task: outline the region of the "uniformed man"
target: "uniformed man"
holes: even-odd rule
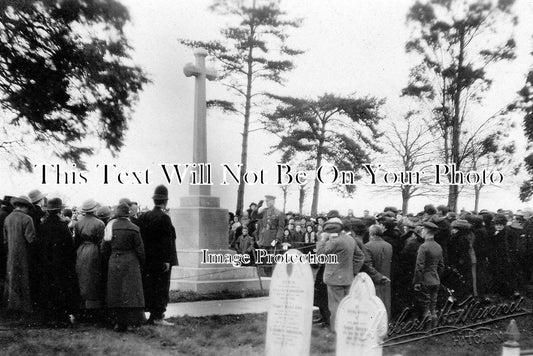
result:
[[[263,249],[267,250],[268,253],[274,253],[277,244],[281,242],[285,225],[285,214],[274,207],[276,197],[271,195],[266,195],[265,200],[267,207],[262,211],[260,220],[259,221],[259,236],[258,245]],[[268,276],[273,272],[271,267],[264,269]]]

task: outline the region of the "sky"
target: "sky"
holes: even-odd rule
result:
[[[81,180],[77,169],[37,152],[33,155],[36,172],[25,174],[6,168],[1,169],[1,177],[6,194],[21,195],[35,188],[54,196],[61,196],[68,205],[79,205],[90,197],[104,204],[114,205],[124,196],[148,206],[155,186],[166,182],[160,165],[192,162],[192,145],[194,80],[183,75],[183,66],[194,61],[193,51],[179,44],[178,39],[210,40],[220,38],[219,29],[229,23],[228,19],[208,12],[210,1],[160,0],[156,1],[124,0],[133,21],[125,30],[133,48],[133,59],[147,71],[152,82],[141,94],[127,132],[125,146],[117,156],[113,158],[100,143],[95,155],[87,160],[87,172],[82,172],[88,182]],[[325,93],[369,95],[387,99],[383,111],[388,120],[395,120],[410,104],[400,99],[400,91],[406,85],[409,69],[414,62],[403,50],[409,35],[405,15],[413,1],[367,0],[291,0],[281,2],[281,7],[291,16],[304,18],[302,27],[291,31],[290,44],[306,52],[293,60],[297,68],[286,76],[285,86],[272,85],[266,89],[277,94],[315,98]],[[492,92],[479,112],[480,116],[498,109],[511,100],[524,82],[525,75],[532,64],[533,0],[519,0],[515,7],[520,21],[515,31],[518,56],[513,65],[502,65],[490,74],[494,79]],[[214,180],[211,194],[221,198],[221,206],[231,211],[235,209],[237,184],[221,185],[223,163],[235,168],[240,158],[242,122],[238,117],[230,117],[214,111],[208,113],[208,160],[212,163]],[[388,205],[401,206],[401,197],[397,190],[377,191],[367,184],[365,176],[352,199],[344,199],[323,186],[320,193],[319,211],[353,209],[357,215],[365,209],[378,212]],[[265,154],[276,141],[274,137],[261,131],[251,133],[249,144],[249,169],[257,172],[263,169],[269,183],[273,183],[278,156]],[[518,200],[518,182],[506,182],[501,187],[487,187],[481,197],[481,207],[493,209],[497,207],[517,209],[527,205]],[[266,193],[281,197],[281,189],[273,184],[246,185],[245,206],[261,199]],[[169,185],[171,207],[179,207],[179,197],[187,195],[188,185],[174,183]],[[412,200],[410,212],[418,212],[426,203],[445,204],[446,198],[419,197]],[[207,82],[207,99],[229,97],[223,86],[215,82]],[[297,210],[297,185],[291,185],[286,210]],[[458,206],[473,210],[473,196],[464,194]],[[521,152],[525,151],[523,135],[517,129],[515,138]],[[388,157],[375,157],[371,164],[386,164]],[[56,170],[51,164],[59,164],[61,182],[55,181]],[[124,185],[117,180],[118,172],[128,172],[128,177],[122,174]],[[104,185],[104,168],[108,164],[108,182]],[[311,196],[304,206],[304,212],[310,212]],[[43,184],[42,165],[46,165],[46,184]],[[145,180],[148,169],[149,183]],[[283,204],[278,198],[277,207]]]

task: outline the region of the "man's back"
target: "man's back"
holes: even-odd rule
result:
[[[350,236],[344,233],[340,233],[336,236],[331,236],[328,241],[322,241],[318,242],[317,247],[318,253],[329,254],[333,254],[337,255],[338,263],[334,263],[326,264],[324,275],[324,283],[331,285],[350,285],[354,277],[353,270],[353,258],[355,247],[355,240]]]
[[[434,285],[440,284],[440,280],[439,275],[444,268],[442,248],[435,240],[426,240],[420,247],[418,251],[413,284]]]

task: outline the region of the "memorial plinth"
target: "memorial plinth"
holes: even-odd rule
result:
[[[182,197],[180,208],[170,209],[170,215],[177,234],[176,245],[179,265],[173,268],[171,279],[171,290],[188,290],[198,292],[208,292],[226,290],[238,291],[246,289],[260,289],[259,279],[255,267],[235,267],[230,264],[202,264],[202,249],[208,249],[209,253],[224,254],[234,254],[235,252],[228,249],[228,210],[220,208],[215,202],[219,198],[209,197],[187,197]],[[263,288],[268,288],[268,280],[263,280]],[[202,202],[195,206],[187,205],[192,202]]]
[[[202,250],[207,249],[210,254],[234,254],[235,252],[228,249],[228,210],[220,208],[220,201],[218,197],[211,196],[210,185],[197,185],[189,184],[189,195],[181,198],[179,208],[170,209],[170,216],[177,235],[176,243],[179,265],[173,268],[171,278],[171,290],[187,290],[199,292],[207,292],[227,290],[260,289],[260,284],[256,267],[235,267],[231,264],[208,264],[202,263]],[[195,76],[195,92],[193,154],[193,162],[198,163],[207,163],[206,97],[205,90],[205,79],[213,80],[217,77],[215,71],[205,68],[205,59],[207,52],[202,49],[195,50],[196,64],[189,63],[184,68],[184,74],[188,77]],[[268,289],[268,282],[264,280],[263,287]]]

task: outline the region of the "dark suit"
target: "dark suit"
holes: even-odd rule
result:
[[[146,258],[146,266],[144,272],[144,282],[143,280],[146,311],[151,312],[150,319],[162,319],[168,303],[168,297],[170,282],[171,268],[165,272],[165,262],[172,266],[178,264],[175,242],[176,237],[174,228],[168,215],[159,207],[154,207],[154,209],[143,214],[139,217],[138,221],[145,250]]]
[[[330,319],[332,327],[334,330],[336,313],[340,302],[349,292],[350,287],[354,277],[353,266],[353,257],[356,244],[354,239],[346,233],[342,232],[338,234],[332,234],[327,242],[322,240],[317,243],[317,250],[318,254],[336,254],[338,263],[326,264],[323,279],[328,288],[328,304],[331,315]]]

